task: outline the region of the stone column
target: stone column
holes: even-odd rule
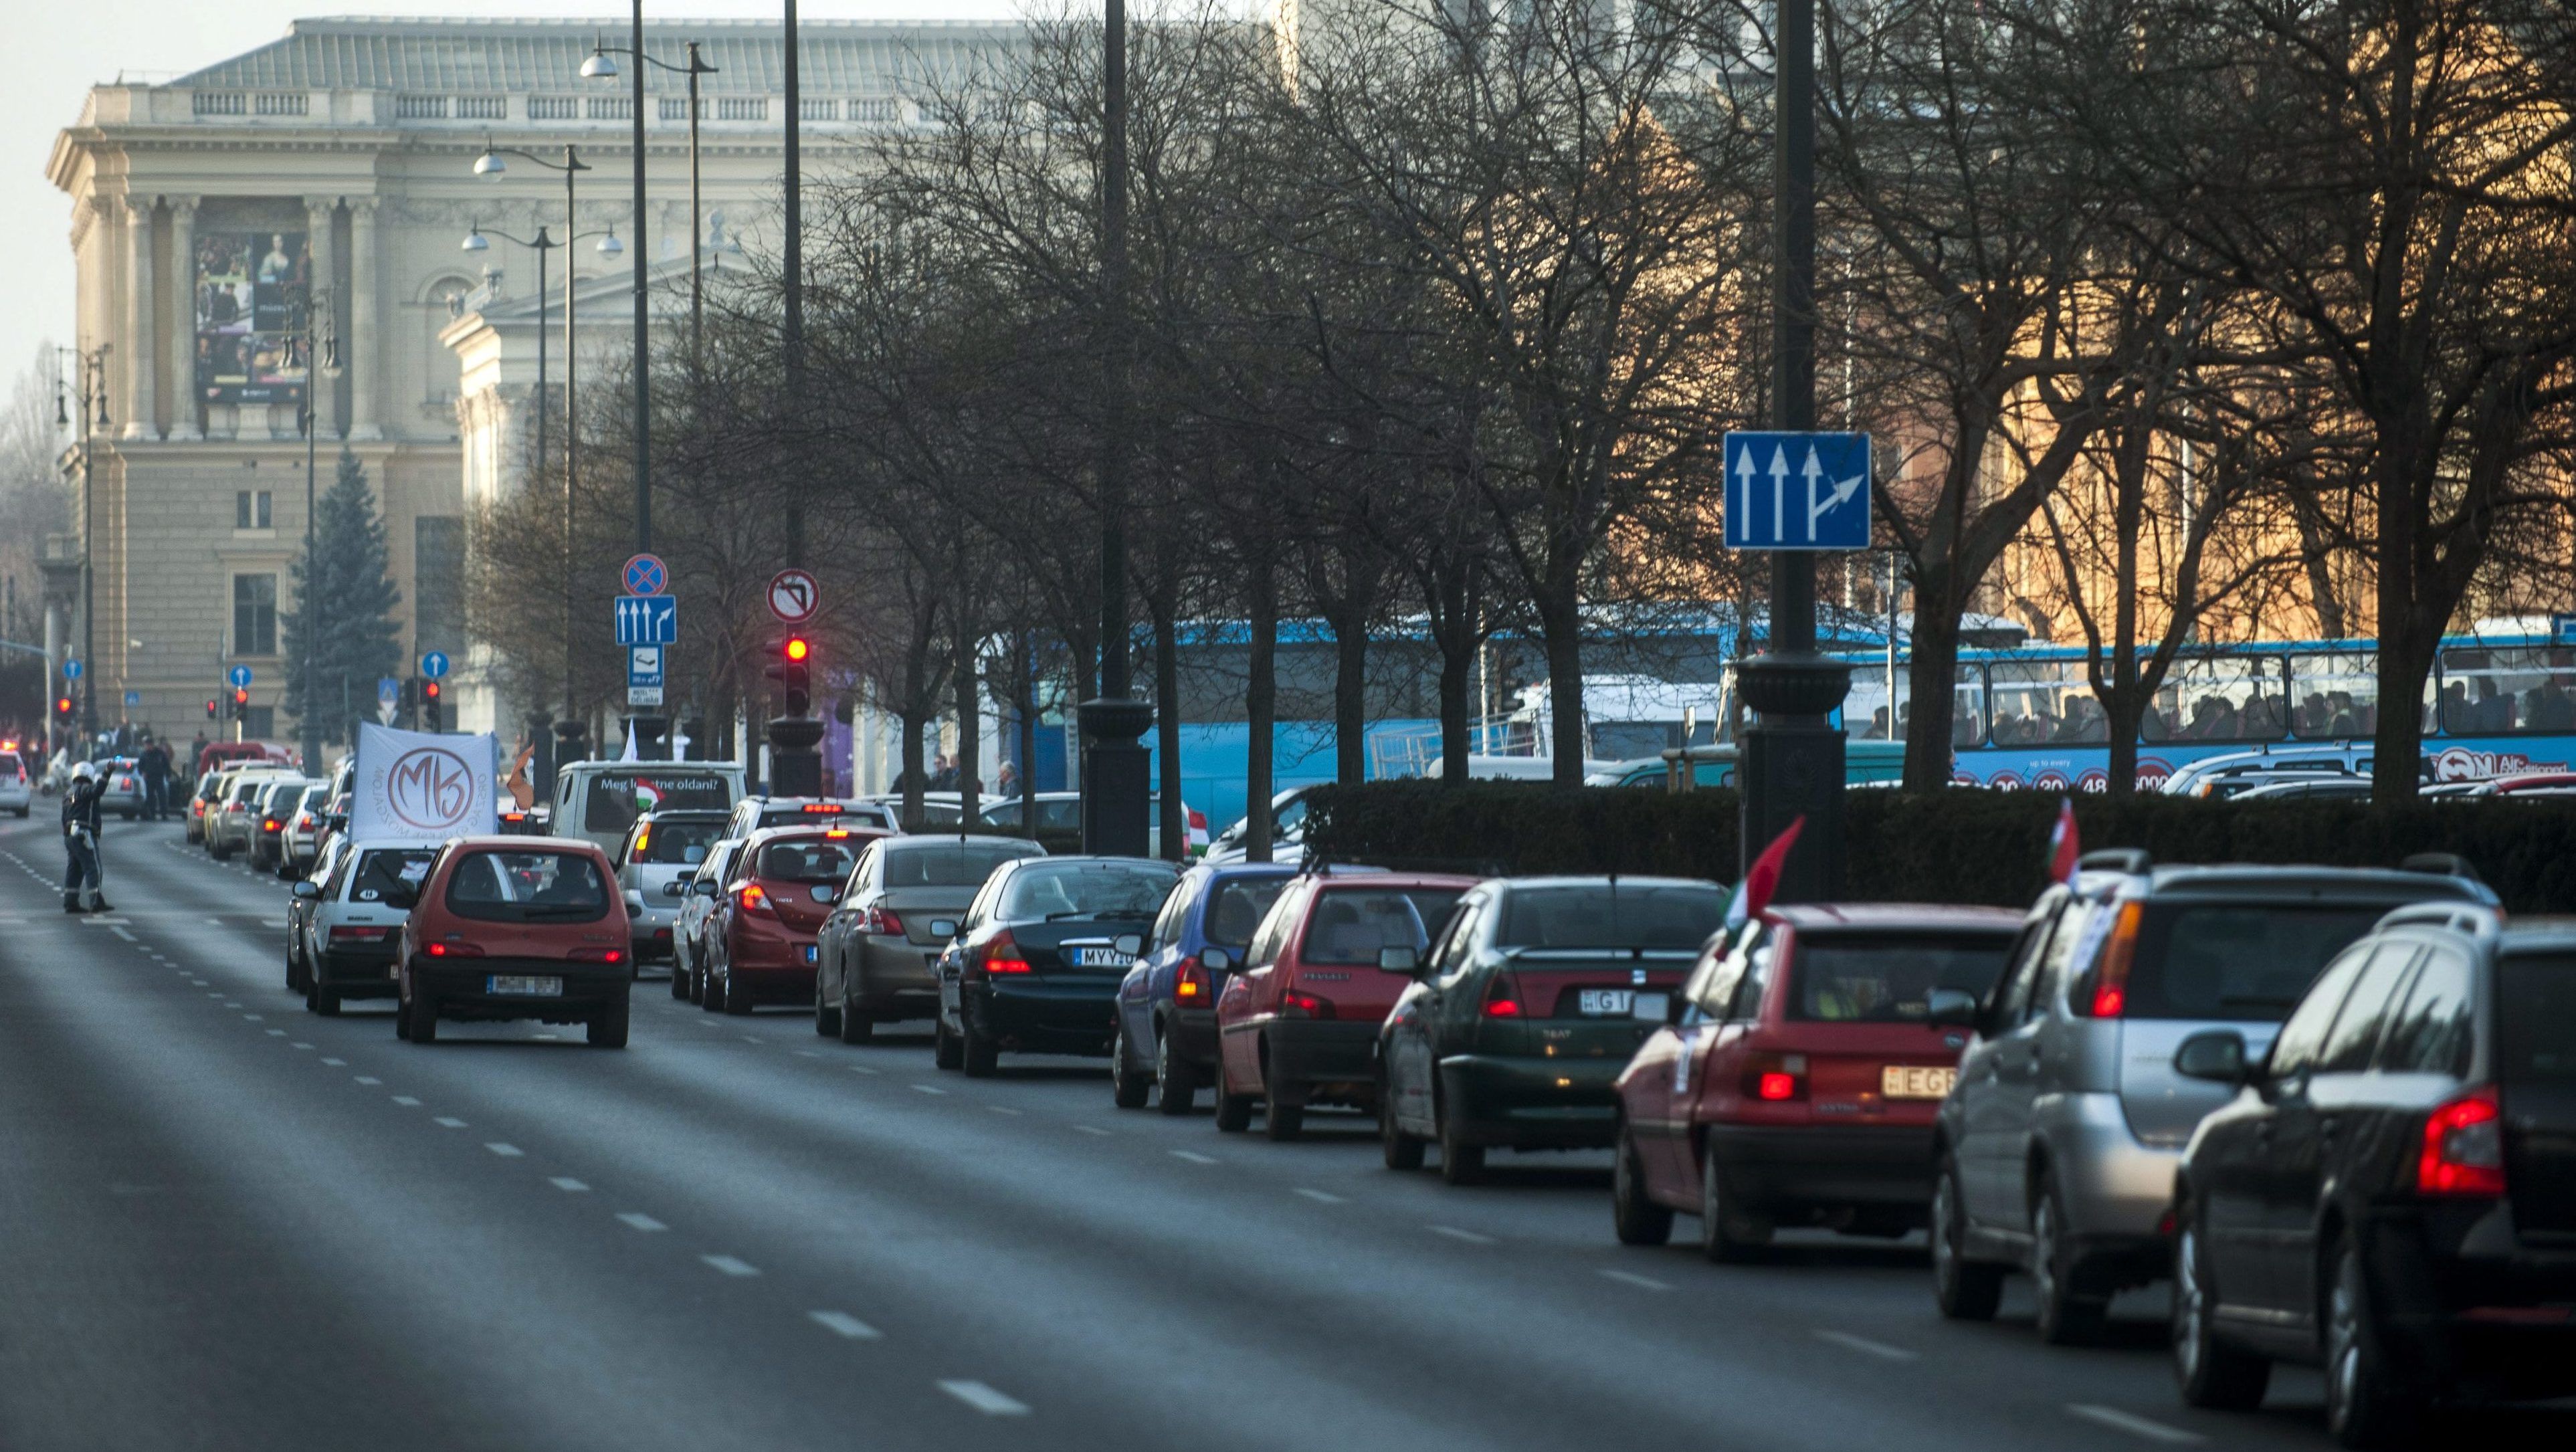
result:
[[[153,197],[128,194],[123,198],[125,212],[126,292],[125,335],[121,349],[126,387],[118,433],[121,439],[133,440],[157,438],[153,387],[155,334],[153,305],[152,229]]]
[[[334,215],[338,198],[327,196],[309,196],[303,199],[307,215],[308,250],[311,260],[309,276],[309,303],[318,324],[331,319],[340,329],[344,359],[347,351],[347,324],[344,316],[335,319],[329,311],[341,302],[332,291],[336,280],[334,261]],[[345,431],[336,406],[336,385],[322,374],[323,329],[316,327],[315,356],[308,359],[306,385],[312,400],[312,416],[323,437],[338,437]]]
[[[378,201],[370,196],[348,199],[352,223],[352,275],[342,327],[342,357],[352,379],[351,418],[345,436],[354,440],[375,440],[384,437],[381,412],[383,397],[381,366],[383,354],[378,333],[386,311],[379,293],[381,269],[379,264]]]
[[[169,439],[194,440],[201,437],[198,417],[201,401],[195,375],[195,296],[194,217],[199,201],[194,195],[169,198],[171,233],[170,305],[164,310],[173,332],[166,354],[171,386]]]

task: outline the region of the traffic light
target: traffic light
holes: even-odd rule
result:
[[[766,673],[781,684],[781,715],[792,718],[803,718],[809,713],[811,704],[811,642],[802,636],[789,636],[780,643],[777,662]]]
[[[204,708],[207,719],[211,721],[219,719],[219,704],[216,699],[210,698],[206,700]]]
[[[406,728],[415,726],[418,718],[419,690],[421,682],[417,676],[403,679],[399,707],[401,718]]]
[[[54,703],[55,714],[60,721],[69,723],[74,715],[74,698],[68,694],[57,697]]]
[[[231,694],[231,716],[236,721],[246,720],[249,703],[249,693],[246,688],[235,687]]]
[[[420,691],[423,729],[430,732],[442,731],[442,685],[437,679],[429,679],[422,682]]]

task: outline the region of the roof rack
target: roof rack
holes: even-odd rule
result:
[[[2449,902],[2425,902],[2405,905],[2391,910],[2378,921],[2374,930],[2406,926],[2440,927],[2464,933],[2476,939],[2492,939],[2500,935],[2504,919],[2501,909],[2482,904]]]
[[[2152,855],[2143,848],[2110,848],[2086,852],[2080,855],[2077,865],[2079,871],[2105,871],[2135,874],[2146,872],[2152,865]]]

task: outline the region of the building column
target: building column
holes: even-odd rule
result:
[[[333,292],[336,276],[334,261],[334,219],[337,197],[309,196],[303,199],[307,214],[307,247],[310,260],[308,306],[314,310],[317,321],[340,302]],[[306,382],[314,425],[326,437],[338,437],[346,430],[337,415],[336,387],[322,375],[320,351],[322,342],[317,329],[316,356],[307,359]],[[332,319],[341,334],[345,356],[347,329],[345,317]]]
[[[341,321],[344,365],[352,371],[351,415],[345,437],[355,440],[375,440],[384,437],[381,419],[382,391],[380,372],[383,352],[377,330],[386,313],[380,297],[379,237],[377,224],[378,200],[370,197],[348,199],[352,223],[352,275],[346,314]]]
[[[194,441],[202,436],[197,417],[202,404],[195,374],[196,296],[196,266],[193,227],[199,200],[195,195],[169,198],[171,229],[171,298],[165,312],[173,331],[166,354],[171,386],[169,439]]]
[[[130,440],[157,438],[153,389],[155,325],[153,305],[152,228],[154,197],[125,195],[126,307],[123,369],[126,386],[118,437]]]

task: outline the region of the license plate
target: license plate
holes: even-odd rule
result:
[[[1629,989],[1581,989],[1578,998],[1578,1011],[1585,1016],[1630,1016],[1636,995]]]
[[[807,945],[802,948],[803,960],[808,964],[818,963],[818,945]]]
[[[1130,961],[1114,947],[1082,947],[1074,950],[1074,965],[1078,967],[1123,967]]]
[[[1940,1099],[1946,1097],[1955,1082],[1956,1070],[1949,1067],[1887,1066],[1882,1069],[1882,1093],[1888,1099]]]
[[[1635,1019],[1661,1022],[1666,1018],[1669,1010],[1669,995],[1659,992],[1652,993],[1640,992],[1634,995],[1632,1014]]]
[[[487,977],[487,992],[494,995],[539,996],[561,996],[563,989],[563,979],[553,976],[516,976],[494,975]]]

